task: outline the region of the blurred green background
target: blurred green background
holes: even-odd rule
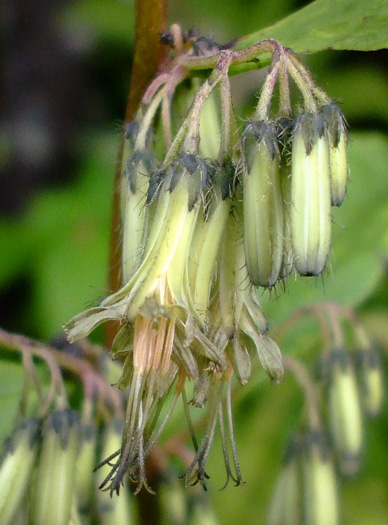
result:
[[[2,189],[0,197],[0,327],[46,341],[60,334],[62,323],[107,294],[107,269],[113,176],[130,78],[134,33],[134,3],[122,0],[55,0],[47,4],[21,0],[7,3],[1,27],[3,49],[0,128],[0,173]],[[286,292],[261,297],[275,335],[278,325],[300,306],[323,300],[334,300],[356,309],[385,355],[388,348],[387,254],[388,248],[388,50],[373,52],[322,52],[305,58],[317,81],[341,107],[349,123],[351,178],[347,197],[341,209],[334,211],[334,237],[330,268],[323,280],[290,282]],[[298,426],[303,398],[291,379],[283,384],[272,388],[260,372],[256,382],[253,378],[235,406],[236,435],[246,487],[218,492],[225,479],[220,451],[212,454],[210,464],[212,501],[220,523],[263,523],[272,487],[287,439]],[[180,22],[184,28],[196,27],[201,34],[222,44],[271,24],[306,4],[289,0],[266,1],[250,0],[173,0],[170,6],[170,22]],[[381,416],[366,427],[367,444],[364,470],[356,478],[342,483],[344,524],[376,525],[388,522],[388,411],[386,405]],[[0,362],[1,438],[9,431],[21,386],[21,370],[14,362]],[[295,333],[282,345],[282,351],[305,357],[319,351],[314,328],[310,324]],[[258,73],[232,79],[236,105],[245,116],[257,97]]]

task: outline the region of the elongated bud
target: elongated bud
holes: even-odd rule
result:
[[[192,301],[192,291],[188,287],[188,268],[191,255],[192,245],[195,232],[201,216],[198,200],[197,200],[186,215],[185,222],[183,226],[182,233],[173,258],[169,266],[167,278],[171,292],[176,302],[183,306],[189,307]]]
[[[46,422],[44,428],[44,434],[34,495],[33,518],[34,525],[68,525],[70,517],[75,486],[74,482],[79,445],[79,419],[78,414],[70,410],[61,410],[52,414]]]
[[[384,379],[384,375],[379,352],[375,348],[371,347],[370,348],[361,350],[359,354],[360,358],[360,374],[362,382],[362,404],[368,416],[375,417],[380,413],[383,405],[385,390]]]
[[[346,194],[348,175],[347,148],[347,136],[344,118],[339,108],[334,104],[323,106],[322,113],[327,125],[327,131],[329,140],[330,174],[331,198],[331,202],[333,206],[340,206],[342,203]]]
[[[102,525],[112,525],[125,524],[130,525],[134,523],[131,507],[130,495],[127,490],[122,490],[119,496],[111,497],[108,491],[98,490],[97,495],[98,517]],[[103,445],[101,453],[101,457],[105,459],[121,449],[122,443],[123,422],[118,420],[113,420],[106,429],[103,439]],[[96,474],[97,485],[101,485],[111,469],[108,465],[99,468]]]
[[[187,175],[183,171],[180,178],[177,176],[176,180],[171,180],[171,185],[169,190],[165,187],[170,194],[169,203],[163,223],[157,239],[151,251],[150,257],[145,259],[133,279],[131,294],[131,301],[128,308],[127,317],[129,321],[133,321],[147,298],[154,292],[158,285],[160,276],[167,271],[180,241],[181,235],[185,233],[187,225],[185,220],[190,210],[192,210],[195,203],[196,190],[191,185]]]
[[[215,199],[218,198],[217,202],[213,203],[212,209],[209,215],[206,219],[206,225],[200,223],[196,224],[198,228],[206,228],[206,232],[203,238],[202,245],[198,254],[198,266],[196,272],[192,296],[196,310],[202,319],[206,321],[211,292],[216,267],[215,265],[217,256],[219,252],[221,241],[223,237],[230,209],[230,199],[224,199],[214,196]]]
[[[332,459],[326,436],[321,433],[310,433],[305,436],[303,459],[303,480],[304,518],[303,523],[311,525],[337,525],[339,522],[339,507],[337,483]]]
[[[147,226],[148,208],[146,205],[149,182],[151,174],[156,171],[155,161],[149,152],[144,151],[136,151],[127,159],[124,174],[126,183],[122,190],[124,195],[123,200],[122,223],[123,227],[122,238],[122,262],[123,282],[127,283],[139,266],[145,249],[147,232]]]
[[[282,278],[288,277],[292,271],[294,262],[294,257],[292,243],[291,210],[292,205],[291,188],[291,174],[286,172],[282,174],[282,184],[283,206],[283,233],[284,237],[283,248],[283,259],[280,273]]]
[[[192,291],[189,287],[188,279],[187,275],[193,236],[198,223],[198,215],[199,209],[197,205],[196,207],[187,213],[181,236],[173,258],[169,266],[167,276],[168,282],[173,298],[177,303],[187,308],[193,304]]]
[[[5,443],[5,449],[2,455],[0,471],[0,524],[5,525],[16,523],[16,517],[20,510],[22,502],[26,493],[37,454],[37,448],[39,433],[39,421],[33,418],[23,420],[16,425],[11,436]]]
[[[291,225],[295,267],[301,275],[311,276],[318,275],[322,272],[328,259],[331,242],[331,211],[329,156],[329,145],[322,116],[310,113],[306,113],[297,119],[293,133],[292,148],[291,214]]]
[[[345,475],[352,475],[359,471],[363,446],[363,428],[361,404],[354,369],[348,354],[343,349],[336,349],[331,352],[328,365],[329,369],[329,404],[330,426],[333,437],[334,447],[338,456],[341,472]]]
[[[246,262],[250,279],[255,286],[272,287],[279,277],[283,255],[283,204],[279,174],[279,154],[275,130],[274,126],[263,122],[247,124],[243,135],[244,169],[243,191],[244,205],[244,242]]]
[[[236,278],[235,274],[236,260],[236,247],[242,242],[235,226],[235,217],[229,216],[226,225],[224,238],[221,245],[219,265],[219,297],[220,311],[223,327],[229,339],[233,336],[235,328],[235,318]]]
[[[272,496],[267,519],[267,525],[297,525],[301,524],[302,510],[301,463],[301,454],[300,447],[294,440],[289,444],[284,463],[276,481]]]
[[[276,133],[280,144],[283,151],[280,156],[280,172],[281,190],[283,201],[283,258],[280,273],[281,278],[285,279],[289,276],[293,269],[293,262],[294,258],[292,244],[291,219],[291,208],[292,204],[291,191],[291,168],[289,164],[288,149],[291,143],[292,130],[294,125],[293,119],[286,117],[280,117],[275,120]]]

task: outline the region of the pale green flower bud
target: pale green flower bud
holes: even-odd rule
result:
[[[244,242],[246,262],[250,279],[255,286],[269,287],[273,286],[279,278],[283,255],[283,202],[281,190],[279,168],[279,154],[277,140],[274,126],[263,122],[249,123],[245,128],[242,140],[244,157],[243,173],[244,225]]]
[[[288,277],[292,271],[294,263],[294,257],[292,243],[291,210],[292,205],[291,196],[291,174],[284,173],[282,176],[283,209],[284,224],[283,233],[284,237],[283,246],[283,257],[281,269],[281,277],[284,278]]]
[[[39,431],[39,421],[34,418],[21,420],[13,430],[12,434],[5,443],[5,449],[2,454],[0,472],[0,523],[3,525],[10,525],[16,523],[16,519],[27,491],[37,454]]]
[[[336,349],[331,352],[328,363],[329,375],[329,410],[330,426],[335,450],[337,454],[341,471],[345,475],[352,475],[359,471],[364,442],[364,437],[361,404],[354,368],[349,356],[345,350]]]
[[[373,417],[377,416],[380,412],[383,405],[385,390],[383,370],[379,353],[375,348],[371,347],[360,351],[360,374],[362,382],[362,404],[368,416]]]
[[[333,206],[340,206],[342,203],[346,194],[348,175],[347,148],[347,137],[345,121],[341,111],[336,105],[332,104],[323,106],[322,111],[327,127],[327,132],[329,140],[330,172],[331,194],[331,202]]]
[[[292,148],[291,212],[291,219],[292,239],[295,267],[300,274],[308,276],[319,275],[323,270],[327,261],[331,244],[331,203],[329,157],[329,146],[327,137],[325,132],[323,118],[318,114],[306,113],[297,119],[293,133]]]
[[[79,415],[70,410],[61,410],[55,412],[49,417],[44,426],[42,447],[34,492],[33,525],[68,525],[70,517],[75,489],[76,466],[79,449]]]
[[[204,230],[195,236],[197,239],[201,239],[201,244],[194,245],[191,251],[190,256],[196,259],[197,266],[193,280],[190,284],[192,291],[192,299],[196,310],[199,316],[204,322],[208,320],[208,314],[211,292],[215,274],[217,257],[219,253],[221,242],[224,236],[227,220],[230,212],[231,202],[229,198],[223,199],[221,193],[221,188],[214,189],[213,202],[209,205],[210,209],[203,221],[198,221],[195,228]]]
[[[149,152],[143,150],[141,151],[135,151],[126,161],[124,175],[126,184],[122,189],[122,196],[126,195],[123,202],[122,217],[122,278],[124,283],[128,282],[139,266],[141,262],[147,239],[147,231],[148,209],[146,205],[150,176],[156,171],[156,161]]]
[[[327,441],[327,437],[321,433],[316,432],[308,434],[305,438],[303,457],[303,477],[304,523],[311,525],[337,525],[339,522],[339,504],[337,482],[333,463]]]
[[[276,481],[272,496],[267,519],[267,525],[298,525],[301,523],[302,505],[301,468],[300,446],[294,441],[289,444],[284,463]]]

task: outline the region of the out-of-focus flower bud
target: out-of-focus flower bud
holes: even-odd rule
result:
[[[303,465],[303,486],[304,516],[303,523],[311,525],[337,525],[339,522],[339,504],[337,482],[331,454],[326,435],[319,432],[313,432],[304,436]]]
[[[7,439],[1,460],[0,475],[0,523],[3,525],[10,525],[16,523],[16,518],[27,490],[37,453],[37,448],[39,433],[39,421],[33,418],[21,420],[13,430],[12,435]]]
[[[272,496],[267,519],[267,525],[299,525],[301,522],[302,512],[301,467],[300,446],[295,439],[290,444],[287,451],[284,463],[276,481]]]
[[[379,352],[375,348],[371,347],[370,348],[361,350],[359,354],[360,362],[360,373],[362,384],[362,404],[368,416],[373,417],[377,416],[380,412],[383,404],[385,391],[384,380],[384,375]]]
[[[338,457],[341,472],[345,475],[353,475],[359,470],[363,448],[364,438],[361,403],[354,368],[349,355],[344,349],[335,349],[330,354],[328,363],[329,385],[329,411],[330,427],[333,439],[334,448]]]

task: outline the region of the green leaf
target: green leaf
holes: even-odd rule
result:
[[[273,25],[239,39],[237,47],[239,49],[247,47],[263,39],[272,38],[278,40],[286,47],[291,47],[296,53],[312,53],[324,50],[348,50],[369,51],[388,48],[388,2],[384,0],[317,0],[307,6]]]
[[[85,147],[86,162],[77,185],[61,192],[48,192],[36,199],[31,207],[27,222],[31,232],[30,236],[35,236],[35,246],[39,246],[39,250],[35,250],[30,263],[36,285],[31,314],[39,330],[39,336],[46,339],[52,337],[62,330],[62,325],[92,302],[99,303],[101,298],[107,294],[106,284],[108,261],[109,229],[109,219],[111,211],[111,196],[113,192],[113,179],[117,145],[117,135],[105,133],[101,136],[88,136],[88,148]]]
[[[0,244],[2,248],[2,257],[0,257],[0,286],[4,287],[11,281],[22,275],[26,275],[33,283],[33,292],[30,297],[28,317],[36,328],[35,337],[46,339],[53,337],[62,330],[62,325],[93,301],[98,304],[100,299],[107,294],[106,283],[107,277],[109,234],[109,222],[111,211],[111,199],[118,139],[117,135],[109,131],[101,135],[88,133],[86,139],[83,135],[80,140],[84,143],[83,152],[85,160],[80,172],[77,183],[70,187],[55,191],[47,190],[36,197],[18,220],[0,220]]]
[[[119,42],[125,46],[131,45],[134,38],[134,19],[135,11],[133,2],[128,2],[105,0],[78,0],[80,1],[67,3],[60,12],[59,20],[61,28],[70,40],[75,37],[79,39],[83,34],[84,45],[90,48],[94,41],[109,41]]]
[[[19,275],[25,266],[25,262],[27,259],[27,255],[29,247],[29,239],[24,237],[23,225],[21,220],[12,220],[2,219],[0,222],[0,245],[2,248],[2,254],[0,258],[0,286],[5,286]]]

